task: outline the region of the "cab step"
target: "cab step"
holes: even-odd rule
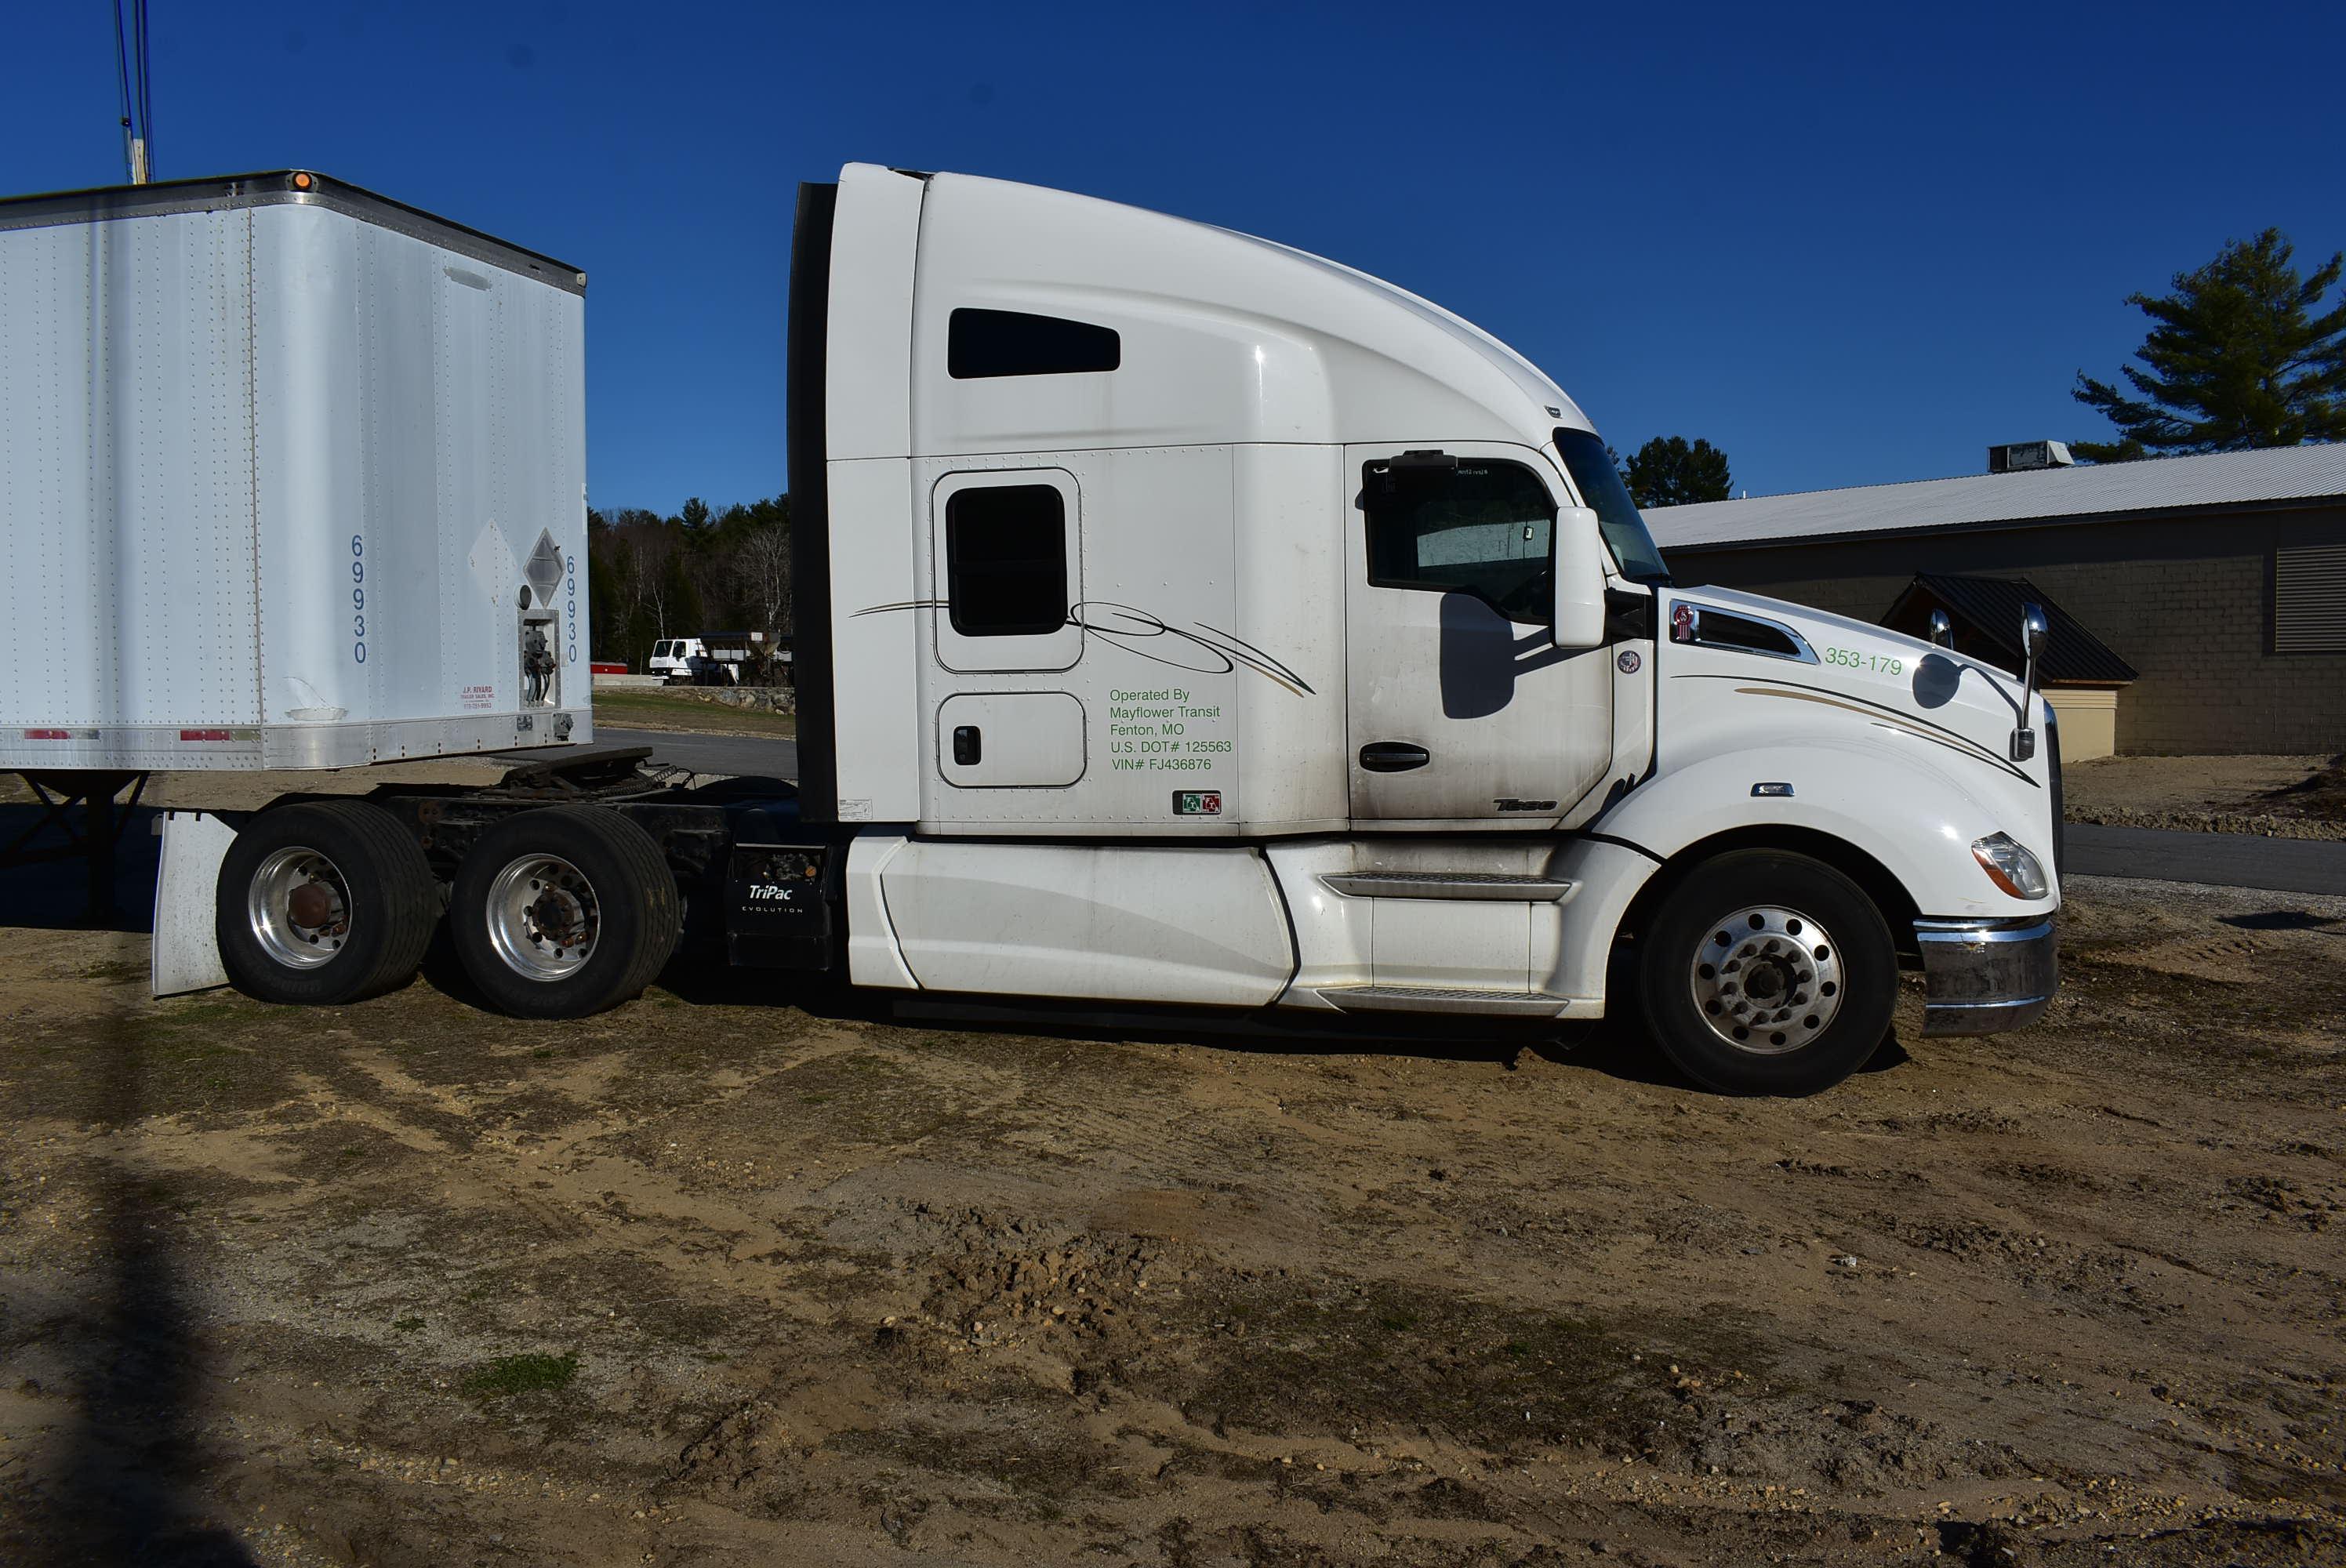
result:
[[[1533,1017],[1559,1017],[1570,1004],[1572,999],[1553,993],[1454,988],[1374,985],[1353,987],[1321,987],[1317,994],[1339,1010],[1497,1014]]]
[[[1321,881],[1335,891],[1350,897],[1497,901],[1563,902],[1570,899],[1580,885],[1574,881],[1535,876],[1463,872],[1357,872],[1322,874]]]

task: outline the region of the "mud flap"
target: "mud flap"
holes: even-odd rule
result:
[[[219,816],[199,811],[165,810],[157,820],[156,830],[162,839],[150,954],[150,993],[158,998],[226,985],[228,979],[218,948],[215,926],[216,889],[220,865],[236,836],[237,828]]]

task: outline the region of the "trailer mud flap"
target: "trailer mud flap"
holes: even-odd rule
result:
[[[739,845],[729,854],[727,881],[726,927],[728,959],[733,965],[815,971],[830,969],[835,950],[833,909],[838,898],[839,868],[826,847]]]
[[[166,810],[155,826],[162,840],[150,956],[150,993],[158,998],[223,986],[230,983],[217,943],[215,919],[219,871],[245,814],[238,813],[234,821],[202,811]]]

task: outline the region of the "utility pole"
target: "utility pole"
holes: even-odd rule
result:
[[[149,182],[151,172],[148,147],[151,132],[150,57],[147,0],[128,0],[131,12],[127,38],[123,9],[125,0],[113,0],[117,72],[126,158],[131,184],[142,186]]]

